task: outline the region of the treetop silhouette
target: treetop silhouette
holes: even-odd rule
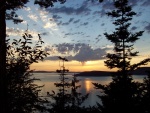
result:
[[[114,44],[113,53],[108,53],[106,56],[107,58],[105,62],[104,62],[107,67],[111,69],[114,68],[118,68],[117,73],[112,74],[112,82],[111,82],[107,85],[102,85],[97,83],[93,83],[96,89],[100,89],[101,90],[101,94],[97,96],[101,99],[102,103],[103,104],[97,103],[98,108],[101,112],[102,113],[111,113],[113,112],[118,113],[122,112],[123,113],[129,113],[138,112],[142,109],[140,108],[141,104],[141,95],[140,91],[141,84],[137,82],[134,82],[132,76],[132,71],[142,65],[146,65],[150,60],[149,58],[145,59],[144,60],[140,62],[135,64],[131,64],[131,62],[132,58],[138,55],[138,51],[133,51],[134,49],[134,44],[139,38],[143,33],[143,31],[141,31],[133,33],[129,30],[131,23],[130,23],[132,19],[136,14],[133,10],[132,12],[132,7],[128,4],[128,0],[115,0],[114,3],[115,9],[107,13],[107,15],[113,18],[114,20],[113,24],[116,26],[114,31],[111,33],[104,33],[105,37]]]

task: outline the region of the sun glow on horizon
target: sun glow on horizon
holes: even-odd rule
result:
[[[107,59],[102,59],[104,60],[88,61],[87,61],[83,66],[81,62],[77,61],[74,60],[74,61],[65,62],[65,67],[67,70],[68,68],[70,72],[76,72],[91,71],[115,71],[118,69],[109,69],[106,65],[105,67],[104,61]],[[40,71],[55,71],[60,68],[60,61],[58,60],[53,61],[47,60],[43,61],[38,62],[40,63],[33,63],[30,67],[31,70]],[[144,59],[148,58],[146,57],[135,57],[134,59],[133,57],[131,64],[137,63],[143,60]],[[147,63],[149,64],[144,66],[146,67],[150,66],[150,63]]]
[[[70,72],[77,72],[90,71],[97,70],[106,71],[110,70],[105,66],[104,67],[104,62],[103,60],[99,60],[97,61],[87,61],[85,65],[82,65],[81,62],[75,61],[73,61],[65,62],[65,67],[67,70],[68,68]],[[41,60],[39,63],[33,63],[30,67],[31,70],[40,71],[55,71],[60,68],[59,60],[57,61],[51,61],[47,60],[42,62]]]

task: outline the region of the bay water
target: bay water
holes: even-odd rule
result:
[[[97,98],[99,97],[95,96],[100,94],[100,90],[94,88],[94,85],[91,83],[94,83],[107,84],[111,82],[112,80],[111,76],[101,76],[97,77],[87,76],[89,77],[85,76],[78,76],[77,78],[79,81],[78,85],[82,85],[81,86],[78,90],[78,92],[79,92],[83,95],[87,94],[88,92],[89,96],[88,97],[83,104],[85,106],[92,106],[96,105],[96,102],[100,103],[100,99]],[[33,73],[33,76],[36,78],[40,79],[40,81],[36,81],[34,82],[38,85],[44,85],[44,86],[41,91],[41,92],[40,96],[41,95],[46,97],[47,96],[47,92],[50,92],[55,91],[57,94],[58,89],[57,88],[54,84],[54,83],[58,83],[60,82],[59,77],[61,76],[57,73]],[[142,75],[134,75],[133,77],[134,81],[137,81],[142,82],[144,77],[146,76]],[[70,73],[64,76],[67,76],[68,79],[69,77],[68,81],[71,81],[73,77],[73,75],[76,73]]]

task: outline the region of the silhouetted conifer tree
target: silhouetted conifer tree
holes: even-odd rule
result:
[[[33,82],[36,80],[40,80],[39,79],[33,78],[32,75],[33,75],[31,69],[30,71],[30,66],[31,64],[39,61],[40,60],[42,60],[49,54],[47,53],[41,49],[41,45],[44,43],[41,39],[40,34],[39,36],[39,40],[40,41],[36,42],[35,46],[31,45],[33,41],[32,40],[33,37],[30,34],[26,33],[22,35],[23,39],[16,40],[15,38],[13,41],[11,41],[7,40],[7,45],[6,68],[7,72],[6,74],[8,78],[7,77],[8,93],[7,103],[8,102],[7,108],[9,113],[29,113],[37,111],[44,112],[46,109],[47,108],[43,105],[48,102],[43,98],[41,98],[39,94],[41,90],[42,86],[39,86]]]
[[[83,108],[85,107],[81,107],[81,105],[85,100],[86,98],[87,100],[88,94],[84,95],[83,95],[79,92],[76,90],[81,87],[79,86],[81,85],[77,85],[77,84],[79,81],[74,75],[73,78],[71,82],[70,81],[68,77],[66,76],[67,74],[65,73],[70,71],[67,69],[65,69],[64,62],[67,61],[69,61],[65,58],[60,57],[58,58],[62,61],[62,65],[60,66],[60,70],[55,71],[59,73],[60,73],[60,82],[56,83],[53,84],[58,88],[58,92],[51,91],[53,92],[51,93],[48,92],[48,94],[52,99],[53,100],[55,101],[51,103],[51,108],[50,112],[53,113],[58,113],[62,112],[67,113],[80,113]]]
[[[131,21],[133,16],[137,14],[131,10],[133,9],[128,4],[128,0],[115,0],[114,3],[115,9],[112,11],[107,13],[107,15],[112,17],[116,19],[113,23],[116,27],[114,32],[111,34],[105,33],[106,38],[114,44],[114,53],[108,53],[106,57],[108,58],[105,62],[106,66],[111,69],[113,68],[117,68],[118,70],[112,77],[112,81],[111,83],[107,85],[103,85],[96,83],[94,83],[95,88],[100,89],[102,94],[98,96],[101,100],[102,104],[97,103],[99,110],[103,113],[130,113],[137,112],[140,104],[139,91],[139,83],[135,83],[131,75],[133,70],[137,68],[142,65],[145,65],[150,59],[146,59],[140,62],[141,63],[133,64],[132,66],[131,61],[132,57],[137,56],[138,52],[137,51],[133,52],[133,46],[135,42],[140,38],[138,37],[143,35],[143,31],[135,32],[137,33],[132,33],[129,29],[130,25],[131,25],[130,21]]]
[[[89,94],[83,95],[82,94],[82,93],[77,90],[81,87],[81,85],[77,85],[77,84],[79,81],[75,75],[73,75],[73,78],[71,84],[70,83],[71,89],[71,99],[70,97],[71,101],[70,99],[70,105],[68,106],[68,110],[69,112],[67,113],[82,113],[80,112],[84,113],[82,112],[87,110],[86,109],[84,106],[81,106],[86,99],[87,99]]]
[[[60,66],[60,70],[57,70],[57,73],[60,73],[60,82],[54,84],[57,88],[58,86],[58,93],[53,92],[55,91],[51,92],[54,94],[50,95],[55,102],[53,104],[52,102],[52,107],[51,112],[57,113],[64,112],[65,112],[67,105],[68,107],[70,97],[69,93],[68,89],[69,91],[70,83],[68,82],[68,78],[66,76],[66,72],[70,71],[66,69],[65,70],[64,62],[67,61],[69,61],[65,58],[60,57],[58,58],[62,61],[62,65]]]

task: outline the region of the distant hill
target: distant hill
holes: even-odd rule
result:
[[[141,67],[136,70],[132,72],[134,73],[132,74],[137,75],[147,75],[147,71],[150,71],[150,67]]]
[[[102,71],[85,71],[87,72],[82,72],[75,75],[78,76],[110,76],[111,72],[112,73],[114,72]]]
[[[116,72],[102,71],[85,71],[87,72],[82,72],[75,75],[78,76],[109,76],[113,73],[114,73]],[[147,71],[150,71],[150,67],[141,67],[137,69],[138,70],[133,71],[133,75],[147,75]]]

